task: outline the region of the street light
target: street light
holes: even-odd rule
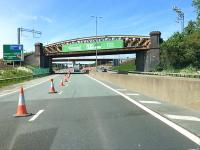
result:
[[[104,17],[95,16],[91,16],[91,17],[96,19],[96,38],[95,42],[96,56],[96,71],[97,69],[97,42],[98,28],[98,19],[100,19]]]
[[[180,23],[179,21],[181,21],[181,29],[183,33],[184,29],[184,13],[181,9],[176,6],[174,6],[172,7],[173,11],[175,11],[177,13],[178,17],[177,18],[177,22]]]

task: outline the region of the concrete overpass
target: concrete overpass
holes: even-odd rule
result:
[[[154,31],[150,33],[150,36],[145,36],[123,35],[108,35],[104,36],[80,38],[58,42],[46,45],[44,47],[42,43],[35,43],[35,53],[34,55],[35,65],[46,68],[47,67],[52,68],[52,59],[60,57],[69,57],[88,56],[92,56],[96,55],[96,47],[99,55],[103,55],[126,54],[131,54],[136,53],[136,71],[150,71],[154,70],[159,63],[160,51],[160,45],[159,41],[161,33],[158,31]]]

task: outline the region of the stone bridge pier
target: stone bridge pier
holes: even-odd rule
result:
[[[136,71],[146,72],[153,71],[154,71],[156,67],[160,62],[160,40],[161,32],[157,31],[154,31],[150,33],[150,42],[151,40],[150,49],[147,51],[136,52]]]
[[[43,44],[41,43],[36,43],[35,46],[35,52],[34,56],[35,54],[35,59],[37,63],[36,62],[36,66],[38,66],[42,68],[48,68],[50,69],[50,73],[51,73],[53,72],[52,67],[52,57],[49,57],[45,56],[44,51]]]

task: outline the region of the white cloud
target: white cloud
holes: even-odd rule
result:
[[[48,23],[53,23],[53,19],[49,18],[50,17],[40,16],[41,20],[42,20]]]
[[[49,18],[51,17],[43,16],[30,15],[19,13],[21,14],[18,14],[20,20],[33,21],[41,21],[39,20],[47,22],[48,23],[53,23],[53,19]]]
[[[34,15],[30,15],[22,14],[21,13],[17,16],[19,16],[19,18],[23,20],[36,21],[38,20],[38,17]]]

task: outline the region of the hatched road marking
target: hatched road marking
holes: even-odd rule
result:
[[[156,101],[139,101],[140,103],[149,104],[162,104],[160,102]]]
[[[200,118],[192,116],[188,116],[176,115],[172,115],[166,114],[164,115],[171,119],[180,120],[192,121],[196,121],[199,122],[200,120]]]
[[[31,122],[35,120],[40,114],[44,112],[44,110],[39,110],[30,120],[29,118],[29,122]]]
[[[87,75],[86,76],[102,85],[107,88],[111,90],[120,95],[134,104],[140,108],[153,116],[161,121],[174,129],[192,141],[197,144],[200,145],[200,138],[194,134],[178,125],[168,119],[153,111],[140,103],[135,100],[134,100],[126,95],[118,91],[102,82],[94,78]]]

